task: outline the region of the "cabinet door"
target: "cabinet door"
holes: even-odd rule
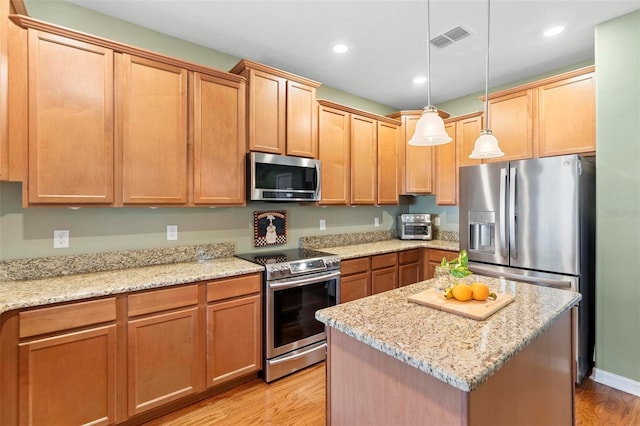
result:
[[[8,29],[9,21],[8,19],[10,2],[4,1],[0,3],[0,181],[5,180],[8,176],[8,91],[9,87],[8,82]]]
[[[407,143],[414,135],[416,124],[422,115],[403,116],[405,160],[404,189],[403,194],[429,194],[433,192],[433,156],[434,148],[427,146],[412,146]]]
[[[116,326],[112,325],[42,339],[19,344],[19,364],[21,380],[19,382],[19,408],[20,424],[31,425],[73,424],[77,425],[84,424],[101,425],[114,424],[116,420]]]
[[[398,178],[399,174],[398,165],[398,125],[378,121],[377,127],[377,205],[396,205],[399,203]]]
[[[595,103],[594,72],[548,84],[538,88],[538,156],[543,157],[595,151]]]
[[[494,135],[498,140],[499,145],[505,156],[493,159],[485,159],[486,162],[504,161],[533,158],[533,91],[531,89],[489,100],[490,121],[489,125]]]
[[[285,154],[286,122],[286,84],[287,80],[259,70],[248,69],[248,128],[249,150],[280,154]]]
[[[420,263],[409,263],[411,264],[399,265],[398,270],[398,286],[404,286],[416,283],[420,281]]]
[[[377,185],[377,120],[352,114],[351,119],[351,204],[365,204],[372,205],[376,203]]]
[[[426,249],[423,254],[423,274],[422,279],[425,280],[433,278],[435,273],[435,267],[441,265],[442,258],[446,258],[448,262],[458,256],[458,252],[445,250],[433,249]]]
[[[456,146],[457,168],[461,167],[480,164],[483,162],[479,159],[470,159],[469,156],[472,152],[475,146],[475,141],[480,135],[482,128],[482,116],[478,114],[478,116],[465,119],[456,122],[456,136],[455,140]]]
[[[128,414],[132,416],[185,396],[198,392],[198,308],[194,307],[174,312],[164,313],[129,321],[128,326]]]
[[[341,277],[340,290],[340,303],[344,303],[361,298],[365,297],[371,294],[371,275],[369,271],[355,274]]]
[[[436,181],[436,204],[441,205],[453,205],[457,204],[457,177],[456,154],[456,123],[452,122],[445,124],[445,129],[447,133],[453,140],[453,142],[442,145],[435,146],[436,156],[435,154],[436,171],[435,175]]]
[[[193,203],[197,205],[208,204],[232,205],[245,204],[245,153],[246,149],[245,134],[245,85],[200,73],[194,73],[192,86],[193,116]]]
[[[320,106],[319,113],[319,159],[322,165],[321,184],[322,204],[347,205],[350,201],[350,113],[325,106]]]
[[[371,294],[376,294],[398,288],[398,271],[397,267],[392,267],[375,270],[371,270]]]
[[[207,307],[207,386],[219,385],[233,379],[250,373],[259,371],[262,367],[261,358],[262,350],[261,329],[261,298],[259,294],[251,296],[214,303]]]
[[[287,133],[286,138],[286,151],[287,155],[306,157],[313,158],[317,158],[317,115],[316,92],[316,88],[297,82],[291,81],[287,81],[286,122]]]
[[[125,54],[123,58],[121,102],[122,106],[122,198],[124,204],[186,204],[187,197],[187,71],[181,68]]]
[[[35,30],[28,29],[29,45],[28,83],[29,91],[29,166],[28,199],[30,203],[84,204],[91,203],[108,204],[114,201],[113,170],[114,166],[113,95],[113,51],[104,48]]]

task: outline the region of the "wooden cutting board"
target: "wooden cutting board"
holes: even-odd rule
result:
[[[408,301],[459,315],[477,320],[484,320],[514,300],[514,295],[498,293],[496,300],[477,301],[473,300],[465,302],[459,301],[455,299],[445,299],[443,291],[438,292],[432,288],[408,297]]]

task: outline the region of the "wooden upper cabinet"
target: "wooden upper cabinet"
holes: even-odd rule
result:
[[[89,203],[110,204],[114,199],[113,172],[114,168],[113,98],[113,54],[112,50],[40,31],[28,29],[28,85],[29,89],[28,122],[29,146],[28,203],[85,204]]]
[[[456,145],[457,167],[461,167],[480,164],[483,162],[479,159],[472,159],[468,157],[472,152],[475,146],[475,141],[480,135],[482,128],[482,121],[483,119],[482,112],[477,112],[456,118],[456,136],[455,141]]]
[[[435,146],[435,182],[436,204],[441,205],[453,205],[457,204],[457,176],[456,153],[456,122],[449,122],[445,124],[445,129],[447,133],[453,140],[451,143]]]
[[[595,72],[591,72],[584,74],[549,83],[538,88],[537,133],[536,156],[542,157],[578,153],[586,153],[595,152]]]
[[[399,141],[399,125],[378,121],[377,126],[377,204],[380,205],[397,205],[399,201],[399,185],[398,181],[399,171],[398,159]]]
[[[247,122],[249,151],[255,151],[313,158],[317,158],[317,116],[316,89],[320,84],[311,80],[249,60],[243,59],[230,72],[245,76],[248,84],[247,95],[248,114]]]
[[[245,83],[226,80],[222,78],[196,72],[193,76],[191,87],[192,95],[193,162],[193,204],[198,205],[212,204],[225,205],[243,205],[245,201],[245,116]]]
[[[372,205],[376,203],[377,185],[377,120],[367,117],[351,114],[351,204],[365,204]]]
[[[488,125],[497,139],[501,150],[506,154],[502,157],[484,160],[489,162],[528,159],[533,158],[533,125],[534,93],[533,88],[501,96],[489,95],[489,121]]]
[[[8,136],[8,91],[9,87],[8,80],[8,27],[9,23],[8,18],[10,1],[2,1],[0,4],[0,180],[4,180],[8,178],[8,147],[9,143]]]
[[[350,203],[350,113],[339,109],[320,104],[318,124],[319,154],[318,158],[321,162],[322,171],[321,176],[321,190],[322,198],[319,204],[324,205],[346,205]]]
[[[141,204],[185,204],[187,200],[187,69],[127,54],[122,54],[122,90],[120,95],[122,112],[122,201],[124,205]]]

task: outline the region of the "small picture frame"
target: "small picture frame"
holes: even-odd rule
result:
[[[286,215],[286,211],[282,210],[276,210],[274,211],[254,211],[254,247],[262,247],[286,244],[287,240]]]

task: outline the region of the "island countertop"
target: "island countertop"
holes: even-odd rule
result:
[[[464,281],[481,281],[487,283],[493,292],[515,295],[515,300],[485,320],[479,321],[409,302],[408,297],[433,287],[433,279],[318,311],[315,316],[320,322],[440,380],[462,391],[469,392],[475,389],[551,325],[553,321],[569,310],[580,301],[581,295],[575,292],[499,279],[470,275]]]

